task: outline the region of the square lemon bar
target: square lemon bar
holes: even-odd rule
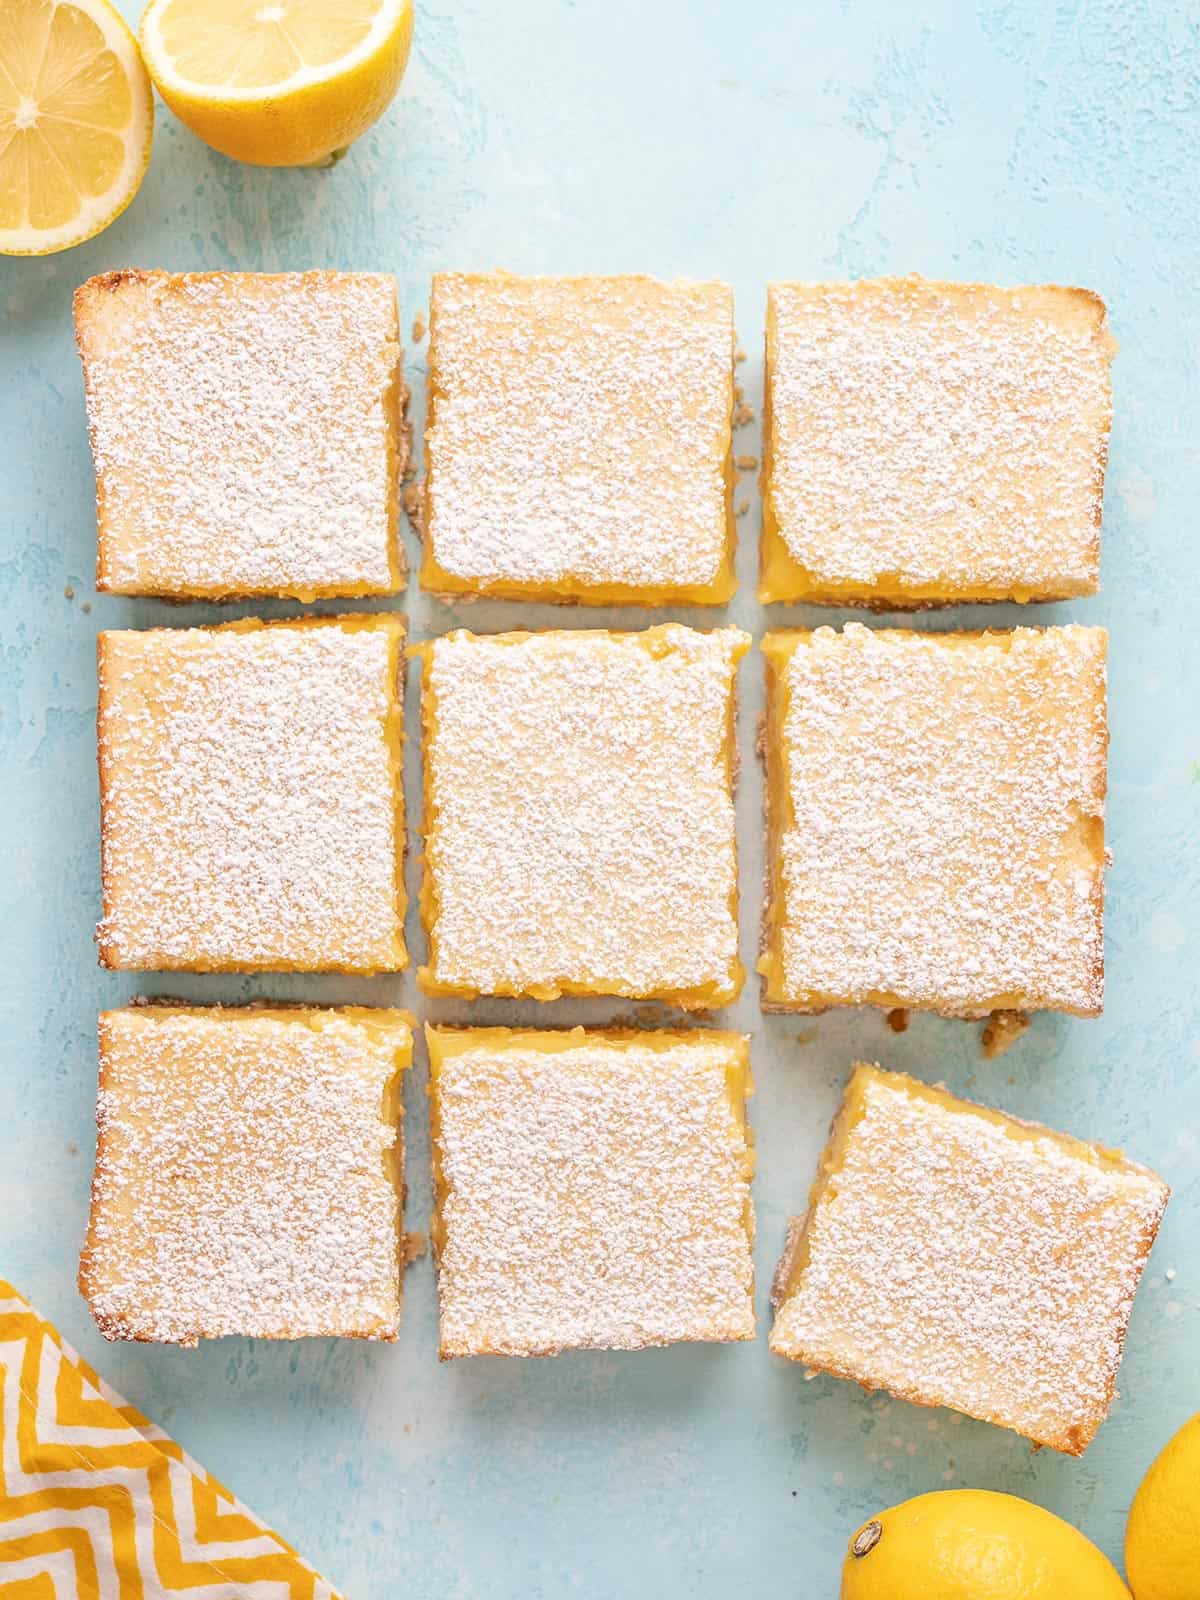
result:
[[[228,1008],[142,1003],[101,1015],[97,1153],[89,1224],[78,1285],[105,1337],[187,1345],[226,1335],[287,1339],[319,1335],[394,1340],[399,1320],[403,1163],[400,1080],[412,1054],[411,1017],[394,1010],[253,1006]]]
[[[752,1091],[747,1040],[741,1035],[707,1031],[532,1030],[428,1028],[435,1188],[434,1244],[438,1271],[442,1358],[476,1355],[542,1356],[573,1348],[633,1349],[682,1341],[746,1341],[754,1337],[751,1182],[753,1155],[744,1102]]]
[[[550,631],[479,636],[460,630],[415,648],[424,660],[425,872],[420,904],[430,952],[418,983],[429,994],[522,996],[541,1000],[591,994],[662,1000],[688,1008],[720,1007],[736,998],[744,977],[738,954],[736,853],[733,796],[735,675],[750,638],[733,627],[707,633],[665,624],[640,633]]]
[[[775,283],[768,288],[760,598],[894,609],[966,601],[1051,600],[1091,593],[1098,587],[1100,521],[1111,414],[1110,366],[1115,347],[1102,300],[1086,290],[1053,286],[1011,288],[926,281],[913,277],[849,283]]]
[[[103,911],[96,935],[102,965],[124,969],[397,971],[405,966],[403,856],[405,838],[401,781],[403,620],[394,616],[362,616],[264,623],[250,620],[209,628],[103,632],[99,637],[99,745]]]
[[[496,273],[435,275],[431,301],[422,584],[434,592],[604,604],[722,604],[733,594],[732,435],[734,327],[731,289],[719,282],[657,282],[647,277],[526,278]]]
[[[768,674],[766,745],[770,871],[760,967],[766,1009],[810,1012],[841,1004],[927,1009],[959,1017],[1046,1007],[1091,1016],[1102,1010],[1104,829],[1107,742],[1105,631],[1079,626],[978,633],[927,634],[849,624],[843,630],[779,631],[763,638]]]
[[[386,275],[318,271],[285,274],[189,273],[125,270],[92,278],[75,293],[75,313],[96,474],[99,590],[180,598],[363,596],[396,592],[404,583],[404,564],[397,529],[399,480],[408,453],[395,280]]]
[[[774,1286],[773,1353],[921,1405],[944,1406],[1014,1430],[1038,1444],[1079,1456],[1091,1441],[1109,1409],[1134,1296],[1170,1190],[1154,1173],[1111,1151],[962,1100],[906,1076],[858,1063],[823,1155],[806,1216],[793,1222]]]

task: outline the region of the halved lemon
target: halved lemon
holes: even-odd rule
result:
[[[346,148],[377,120],[395,95],[410,53],[413,23],[412,0],[152,0],[141,17],[140,38],[145,62],[164,101],[195,134],[215,149],[239,161],[268,166],[323,165]]]
[[[77,244],[97,234],[127,207],[140,186],[151,152],[154,96],[133,35],[108,0],[0,0],[0,254],[45,254]]]

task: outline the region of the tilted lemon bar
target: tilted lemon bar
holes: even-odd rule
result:
[[[1007,289],[908,277],[846,283],[775,283],[768,294],[762,485],[763,527],[760,599],[896,608],[968,601],[1051,600],[1095,592],[1098,584],[1101,511],[1112,407],[1110,369],[1115,347],[1102,300],[1090,291],[1050,285]]]
[[[397,592],[404,583],[404,562],[398,535],[399,480],[407,455],[396,286],[388,275],[317,271],[289,274],[148,272],[128,269],[92,278],[75,293],[75,315],[96,473],[99,590],[184,598],[363,596]]]
[[[226,1008],[154,1003],[135,1005],[101,1015],[97,1153],[88,1233],[80,1264],[80,1288],[106,1338],[184,1344],[231,1334],[278,1339],[328,1335],[394,1340],[399,1322],[403,1159],[400,1082],[412,1054],[411,1017],[390,1009],[249,1006]]]
[[[476,1355],[543,1356],[571,1348],[633,1349],[679,1341],[744,1341],[754,1337],[751,1179],[754,1159],[744,1102],[752,1090],[746,1037],[711,1031],[532,1030],[428,1028],[435,1190],[433,1236],[438,1272],[442,1358]]]
[[[1000,1010],[1058,1009],[1086,1016],[1101,1011],[1103,994],[1104,807],[1107,757],[1105,632],[1080,626],[978,633],[922,634],[850,624],[843,630],[779,631],[763,638],[768,674],[766,746],[770,871],[760,967],[766,1009],[813,1011],[840,1004],[919,1008],[968,1018]]]
[[[604,994],[666,1001],[689,1008],[721,1006],[737,998],[744,976],[738,957],[736,850],[733,793],[735,669],[750,640],[734,627],[704,634],[675,624],[635,633],[549,631],[477,636],[461,630],[414,648],[424,661],[425,872],[420,903],[430,952],[418,982],[430,994],[523,996],[546,1001],[564,995]]]
[[[793,1222],[773,1292],[776,1314],[769,1345],[774,1353],[918,1404],[950,1407],[1071,1455],[1082,1454],[1108,1412],[1136,1289],[1170,1192],[1154,1173],[1111,1151],[962,1100],[906,1076],[858,1063],[823,1156],[806,1215]]]
[[[125,969],[398,971],[405,966],[403,873],[404,823],[401,783],[403,620],[381,615],[275,622],[242,621],[211,628],[103,632],[99,637],[99,742],[103,908],[97,938],[102,965]]]
[[[734,591],[732,498],[733,304],[729,286],[711,282],[660,282],[648,277],[522,277],[493,273],[435,275],[431,299],[422,586],[434,592],[604,604],[722,604]]]

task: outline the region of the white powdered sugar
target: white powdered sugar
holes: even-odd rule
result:
[[[787,801],[775,825],[776,887],[767,923],[768,999],[804,1009],[832,1003],[927,1007],[958,1015],[1049,1007],[1094,1014],[1103,1001],[1103,825],[1107,747],[1104,630],[1075,626],[979,635],[924,635],[851,626],[774,637],[795,644],[777,687],[768,764]]]
[[[1082,1452],[1107,1412],[1136,1287],[1169,1194],[1157,1176],[1117,1155],[944,1096],[898,1074],[860,1067],[850,1094],[854,1108],[844,1153],[816,1190],[795,1262],[800,1269],[778,1311],[770,1343],[777,1353],[920,1403],[951,1406],[1071,1453]]]
[[[400,352],[395,284],[387,275],[318,272],[279,274],[124,272],[93,279],[76,294],[76,313],[97,479],[100,587],[124,592],[176,595],[325,594],[392,592],[403,575],[395,526],[402,455]]]
[[[733,696],[737,661],[750,641],[736,628],[706,633],[668,624],[635,635],[586,632],[479,637],[457,631],[425,647],[426,909],[432,948],[422,979],[435,991],[552,997],[563,991],[666,998],[697,1006],[725,1003],[737,994],[742,975],[737,955],[735,832],[731,777]]]
[[[738,1091],[731,1091],[730,1077],[744,1058],[744,1042],[732,1035],[661,1033],[618,1040],[578,1030],[574,1035],[467,1034],[434,1072],[435,1159],[443,1192],[438,1223],[442,1354],[548,1355],[568,1347],[636,1348],[682,1340],[740,1340],[754,1337],[750,1154]]]
[[[401,619],[380,617],[309,623],[236,624],[225,628],[105,633],[100,640],[100,753],[104,911],[97,935],[104,964],[129,968],[398,970],[403,965],[402,802],[399,790]]]
[[[524,278],[495,274],[435,276],[431,306],[430,409],[425,445],[428,474],[425,538],[437,570],[425,569],[424,584],[502,590],[504,585],[554,585],[563,599],[605,584],[683,590],[727,582],[728,477],[731,438],[733,328],[732,293],[721,283],[657,282],[649,278]]]
[[[402,1014],[306,1010],[274,1011],[146,1006],[101,1017],[101,1082],[97,1113],[99,1134],[90,1228],[81,1266],[81,1286],[106,1336],[187,1344],[229,1334],[268,1338],[333,1335],[394,1339],[400,1311],[399,1099],[395,1078],[411,1057],[411,1033]]]
[[[1046,598],[1090,592],[1097,586],[1101,505],[1111,411],[1110,363],[1115,348],[1101,300],[1086,291],[1048,286],[1010,289],[929,282],[914,277],[842,284],[773,284],[769,290],[766,501],[791,558],[806,570],[808,587],[835,599],[840,585],[866,585],[912,597]]]

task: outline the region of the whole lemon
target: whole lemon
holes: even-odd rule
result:
[[[1129,1591],[1108,1559],[1075,1528],[1049,1512],[1016,1496],[980,1490],[955,1490],[930,1493],[910,1499],[864,1524],[852,1538],[843,1569],[841,1600],[1066,1600],[1129,1600]]]
[[[1200,1600],[1200,1413],[1178,1431],[1150,1466],[1133,1501],[1126,1530],[1125,1563],[1135,1600]]]

